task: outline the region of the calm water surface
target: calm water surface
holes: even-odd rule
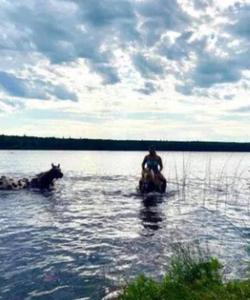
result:
[[[198,242],[205,249],[220,258],[225,265],[225,274],[228,278],[235,277],[244,277],[246,273],[246,261],[250,260],[250,164],[250,154],[234,153],[161,153],[165,167],[164,172],[169,182],[167,194],[163,197],[157,197],[157,201],[144,200],[136,191],[140,174],[140,166],[145,152],[76,152],[54,151],[0,151],[0,174],[17,177],[30,176],[50,168],[50,162],[61,163],[65,177],[57,183],[55,191],[43,193],[32,191],[0,192],[0,299],[100,299],[123,282],[143,272],[157,278],[161,276],[166,269],[177,242],[186,243]]]

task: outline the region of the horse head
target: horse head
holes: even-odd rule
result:
[[[58,179],[63,177],[63,174],[60,167],[60,164],[57,165],[57,166],[52,163],[51,166],[52,167],[50,171],[51,176],[55,179]]]
[[[141,192],[146,193],[144,192],[148,193],[154,191],[155,189],[154,175],[152,171],[146,168],[142,171],[142,176],[139,182],[139,188]]]
[[[153,176],[152,172],[148,169],[144,169],[142,173],[142,175],[144,182],[149,182],[153,181]]]

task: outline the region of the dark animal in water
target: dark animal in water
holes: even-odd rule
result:
[[[150,193],[152,192],[165,193],[167,184],[166,180],[161,180],[157,179],[151,172],[153,171],[146,169],[142,171],[142,176],[139,182],[139,189],[141,193]]]
[[[45,189],[50,189],[54,186],[54,182],[55,180],[63,177],[63,174],[60,167],[60,163],[58,166],[52,164],[50,170],[46,172],[40,173],[30,180],[26,178],[19,179],[15,179],[4,176],[0,177],[0,190],[17,190],[30,188]]]

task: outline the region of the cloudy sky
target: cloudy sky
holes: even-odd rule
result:
[[[132,139],[191,140],[250,141],[250,1],[218,0],[75,0],[0,0],[0,133],[5,134],[69,137]]]

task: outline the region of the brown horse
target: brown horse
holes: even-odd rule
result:
[[[17,190],[30,188],[45,189],[49,189],[53,187],[54,183],[55,180],[63,177],[63,174],[60,168],[60,164],[57,166],[53,164],[52,164],[50,170],[46,172],[40,173],[30,180],[26,178],[19,179],[15,179],[4,176],[0,177],[0,190]]]
[[[139,182],[139,188],[141,193],[147,193],[154,192],[165,193],[167,183],[165,179],[163,180],[162,181],[163,176],[157,176],[153,171],[146,168],[142,172],[142,176]]]

